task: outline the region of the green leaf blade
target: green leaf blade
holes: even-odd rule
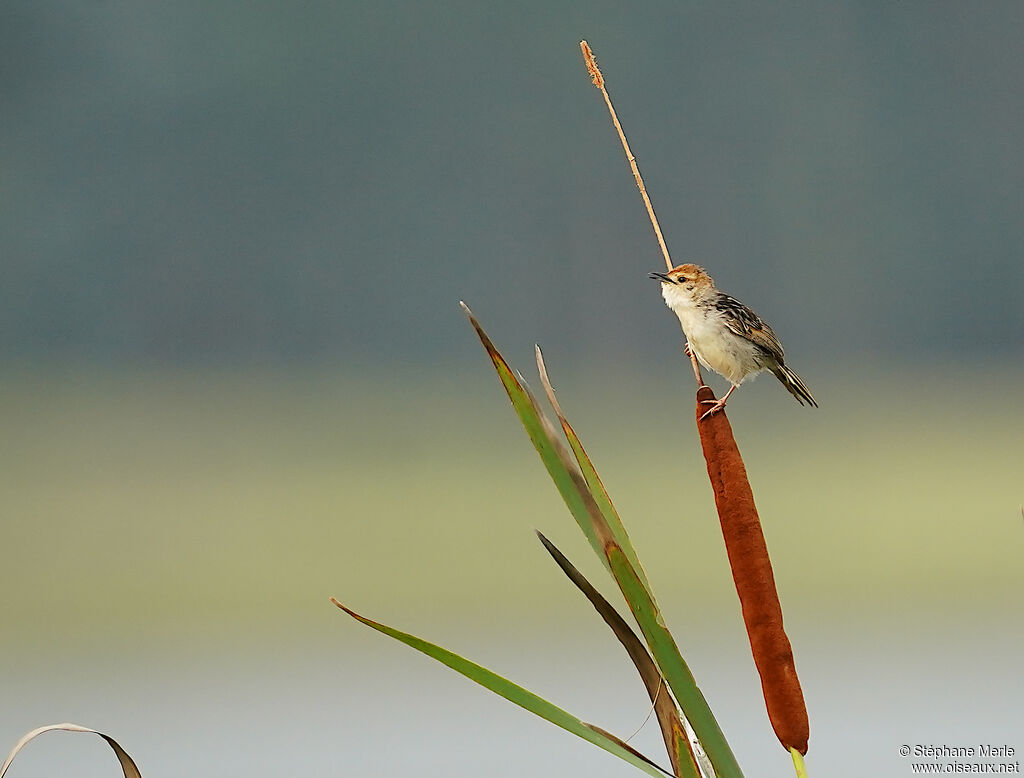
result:
[[[682,724],[677,707],[656,664],[639,638],[615,609],[562,553],[558,548],[541,533],[537,532],[539,539],[559,567],[588,600],[616,636],[640,674],[653,705],[663,737],[675,774],[681,778],[702,778],[688,738]]]
[[[500,380],[519,418],[550,476],[574,518],[602,562],[607,566],[603,551],[603,543],[594,524],[593,515],[598,509],[592,502],[588,505],[589,491],[582,476],[571,463],[571,459],[557,438],[554,428],[539,409],[533,397],[520,382],[465,303],[461,304],[493,364]]]
[[[663,778],[671,775],[631,748],[622,746],[614,736],[607,735],[561,708],[503,677],[444,648],[417,637],[359,615],[331,597],[334,604],[358,621],[415,649],[524,709],[622,759],[655,778]]]
[[[535,352],[539,375],[546,394],[558,418],[566,438],[578,464],[593,499],[605,520],[614,539],[623,550],[647,591],[649,598],[655,599],[651,587],[627,532],[594,465],[585,450],[580,439],[562,411],[549,378],[541,347],[535,346]]]
[[[493,363],[520,418],[570,510],[604,565],[610,570],[636,619],[658,666],[713,766],[718,778],[742,778],[742,773],[723,733],[689,670],[664,622],[645,578],[623,550],[580,468],[559,440],[553,426],[539,410],[535,401],[515,377],[509,367],[467,307],[462,305]]]
[[[659,668],[698,737],[719,778],[742,778],[742,772],[708,704],[681,654],[673,637],[665,625],[656,604],[649,596],[639,577],[621,548],[611,543],[606,549],[610,567],[629,605]]]

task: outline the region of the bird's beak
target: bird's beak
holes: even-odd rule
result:
[[[653,280],[659,280],[663,282],[676,283],[670,277],[662,273],[653,272],[649,274],[649,278]]]

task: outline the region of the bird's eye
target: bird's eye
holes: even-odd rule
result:
[[[683,283],[688,282],[686,278],[680,275],[677,279],[677,283]]]

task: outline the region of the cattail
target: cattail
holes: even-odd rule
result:
[[[697,424],[718,511],[728,556],[738,594],[755,664],[760,676],[769,719],[778,738],[784,747],[806,755],[809,733],[808,717],[790,643],[783,626],[783,617],[767,548],[745,468],[725,412],[720,412],[700,421],[708,406],[704,401],[715,399],[709,386],[698,388],[696,410]]]

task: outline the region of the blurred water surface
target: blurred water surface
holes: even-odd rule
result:
[[[104,729],[121,739],[148,775],[280,775],[296,770],[333,775],[626,774],[627,768],[344,616],[326,601],[333,594],[362,612],[463,652],[610,730],[627,736],[646,716],[645,697],[620,648],[538,546],[531,530],[540,527],[611,596],[615,594],[549,482],[482,355],[476,366],[445,374],[416,370],[164,370],[26,369],[0,378],[0,494],[5,554],[1,572],[0,738],[10,743],[33,726],[65,719]],[[1022,377],[991,365],[803,370],[823,405],[818,412],[800,408],[773,381],[762,379],[736,393],[729,410],[757,497],[811,714],[813,773],[833,775],[905,774],[896,750],[902,743],[1014,742],[1020,735],[1021,674],[1017,662],[1024,526],[1019,461],[1024,397],[1009,391]],[[559,369],[557,354],[547,355],[565,409],[588,446],[631,533],[684,652],[749,775],[783,776],[792,772],[765,719],[694,429],[686,365],[672,375],[629,375],[610,383],[595,372]],[[37,775],[88,762],[80,775],[107,775],[112,765],[101,744],[53,734],[33,746],[11,775]],[[650,724],[638,741],[653,755],[660,751]]]

